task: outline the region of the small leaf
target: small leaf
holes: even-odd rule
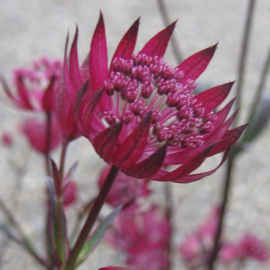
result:
[[[70,182],[70,181],[73,177],[77,168],[79,162],[77,160],[70,168],[67,174],[64,179],[64,183],[65,185]]]
[[[61,197],[61,181],[59,171],[55,162],[50,158],[49,158],[51,166],[53,181],[54,179],[55,194],[58,199]]]
[[[55,245],[55,241],[56,225],[56,219],[57,221],[56,214],[56,206],[55,191],[54,182],[52,178],[48,176],[45,177],[45,178],[47,182],[47,186],[49,191],[49,197],[51,209],[52,217],[53,238],[53,242]]]
[[[114,218],[115,218],[122,208],[122,206],[118,206],[120,207],[115,208],[113,212],[106,217],[103,222],[102,222],[91,236],[89,240],[85,243],[81,251],[80,252],[76,265],[76,267],[78,266],[85,261],[85,260],[93,250],[94,250],[101,240],[105,231],[112,222]]]
[[[260,133],[264,130],[269,120],[270,116],[270,97],[268,97],[264,96],[260,101],[258,105],[257,110],[254,115],[253,120],[249,125],[245,133],[243,138],[243,142],[250,142],[257,138]]]

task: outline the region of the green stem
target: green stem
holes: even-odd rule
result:
[[[59,172],[61,184],[60,185],[60,191],[61,197],[57,198],[56,207],[56,211],[55,232],[55,241],[56,249],[60,258],[61,258],[62,263],[64,264],[66,259],[66,249],[65,236],[66,238],[65,231],[65,225],[63,221],[64,217],[63,216],[63,205],[62,190],[64,175],[64,168],[67,149],[69,143],[70,142],[64,139],[63,139],[62,143],[62,147],[60,159],[60,163]]]
[[[119,170],[119,168],[113,165],[112,165],[104,184],[101,189],[99,194],[94,203],[92,208],[91,209],[83,227],[75,244],[65,265],[62,269],[63,270],[73,270],[75,269],[76,261],[81,250],[84,244],[88,237],[102,207],[115,179],[117,174]]]
[[[63,222],[62,207],[62,199],[58,199],[56,203],[56,220],[55,237],[55,241],[56,249],[61,260],[64,265],[66,257],[65,246],[65,230]]]

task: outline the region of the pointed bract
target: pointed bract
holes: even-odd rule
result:
[[[69,70],[70,77],[74,84],[75,89],[79,90],[81,86],[82,82],[79,67],[78,56],[77,49],[78,31],[78,27],[76,27],[76,30],[73,41],[70,51],[70,55],[69,62],[70,72]]]
[[[102,158],[107,162],[110,162],[113,155],[115,151],[118,141],[118,137],[121,131],[122,127],[122,123],[120,122],[111,126],[98,135],[96,137],[94,140],[93,145],[96,151],[100,156]]]
[[[167,48],[168,44],[175,27],[177,21],[175,21],[157,34],[151,39],[150,39],[140,52],[140,54],[146,54],[146,55],[154,57],[155,56],[163,57]]]
[[[179,70],[183,72],[184,76],[181,80],[181,83],[185,84],[188,80],[193,80],[193,81],[197,79],[207,67],[214,54],[217,47],[217,44],[213,46],[199,52],[191,56],[180,64],[178,67]]]
[[[125,170],[132,166],[132,165],[136,163],[141,156],[143,152],[148,139],[150,124],[151,117],[151,113],[148,113],[141,122],[134,130],[126,139],[121,145],[115,154],[112,159],[112,163],[120,167]]]
[[[208,90],[204,91],[200,93],[196,96],[196,100],[197,100],[195,104],[203,104],[205,109],[204,113],[206,114],[214,110],[225,100],[229,93],[234,83],[235,82],[232,82],[217,86]]]
[[[151,178],[161,167],[163,163],[166,153],[167,145],[165,145],[159,149],[154,153],[146,159],[125,171],[125,173],[133,177],[140,178]]]
[[[113,56],[110,70],[112,70],[112,68],[113,60],[117,58],[127,59],[131,59],[135,46],[136,43],[139,26],[139,24],[140,18],[138,18],[129,29],[123,37],[120,42]]]

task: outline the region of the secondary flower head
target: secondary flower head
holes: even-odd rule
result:
[[[106,232],[106,238],[113,246],[126,253],[126,264],[133,267],[137,270],[159,270],[168,268],[169,258],[167,250],[170,239],[170,233],[171,233],[169,221],[156,206],[152,206],[148,211],[129,215],[125,212],[121,212],[114,221],[111,228]]]
[[[17,107],[26,110],[43,111],[50,112],[53,108],[53,93],[54,89],[58,83],[62,73],[62,62],[59,60],[50,60],[46,57],[42,57],[34,61],[31,68],[18,68],[13,71],[13,83],[16,89],[16,93],[10,90],[3,78],[0,78],[4,89],[8,97],[13,104]]]
[[[233,103],[229,103],[217,113],[213,112],[226,98],[233,84],[229,83],[210,89],[197,95],[194,95],[195,81],[206,68],[216,50],[216,45],[199,52],[189,58],[175,68],[171,67],[163,58],[167,45],[175,27],[173,23],[153,37],[137,55],[133,53],[137,37],[139,20],[135,21],[120,42],[112,59],[110,67],[108,68],[105,28],[102,15],[101,15],[92,39],[89,57],[80,70],[78,63],[77,48],[77,31],[70,51],[69,66],[66,59],[64,69],[66,86],[71,100],[76,99],[75,105],[78,125],[83,135],[91,141],[96,151],[107,163],[112,164],[122,169],[126,174],[138,178],[149,178],[160,181],[189,182],[197,180],[214,172],[217,168],[211,171],[194,175],[188,175],[199,167],[206,158],[226,150],[235,142],[246,126],[243,126],[232,130],[228,130],[235,117],[236,113],[226,120]],[[168,173],[161,169],[162,165],[181,165],[176,169]],[[89,74],[85,77],[85,65],[89,62]],[[225,156],[220,165],[224,162]],[[85,83],[87,77],[89,81]]]

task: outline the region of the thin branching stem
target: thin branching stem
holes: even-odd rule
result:
[[[270,48],[269,48],[265,63],[263,68],[259,82],[255,95],[254,100],[251,107],[247,123],[253,122],[252,121],[254,117],[260,101],[261,99],[262,94],[263,90],[265,87],[266,80],[270,69]]]
[[[251,0],[249,1],[248,10],[246,16],[245,28],[244,29],[244,34],[241,47],[241,52],[239,62],[238,70],[237,83],[236,92],[237,96],[236,103],[236,107],[239,108],[241,106],[242,102],[242,92],[243,84],[247,63],[247,55],[249,40],[250,42],[251,26],[253,21],[253,17],[255,9],[255,0]],[[238,126],[239,113],[234,122],[234,127]]]
[[[220,248],[220,241],[222,233],[224,221],[225,214],[227,209],[227,204],[228,204],[230,188],[231,188],[232,178],[233,169],[235,156],[231,154],[230,154],[227,161],[226,176],[226,177],[223,190],[223,196],[221,205],[221,209],[219,221],[217,229],[214,240],[213,249],[209,262],[209,270],[214,270],[214,265],[218,255]]]
[[[163,21],[165,26],[169,25],[170,21],[169,15],[164,0],[157,0],[158,5]],[[183,58],[180,51],[178,42],[174,36],[172,36],[171,39],[171,43],[174,54],[178,63],[181,63],[183,60]]]

